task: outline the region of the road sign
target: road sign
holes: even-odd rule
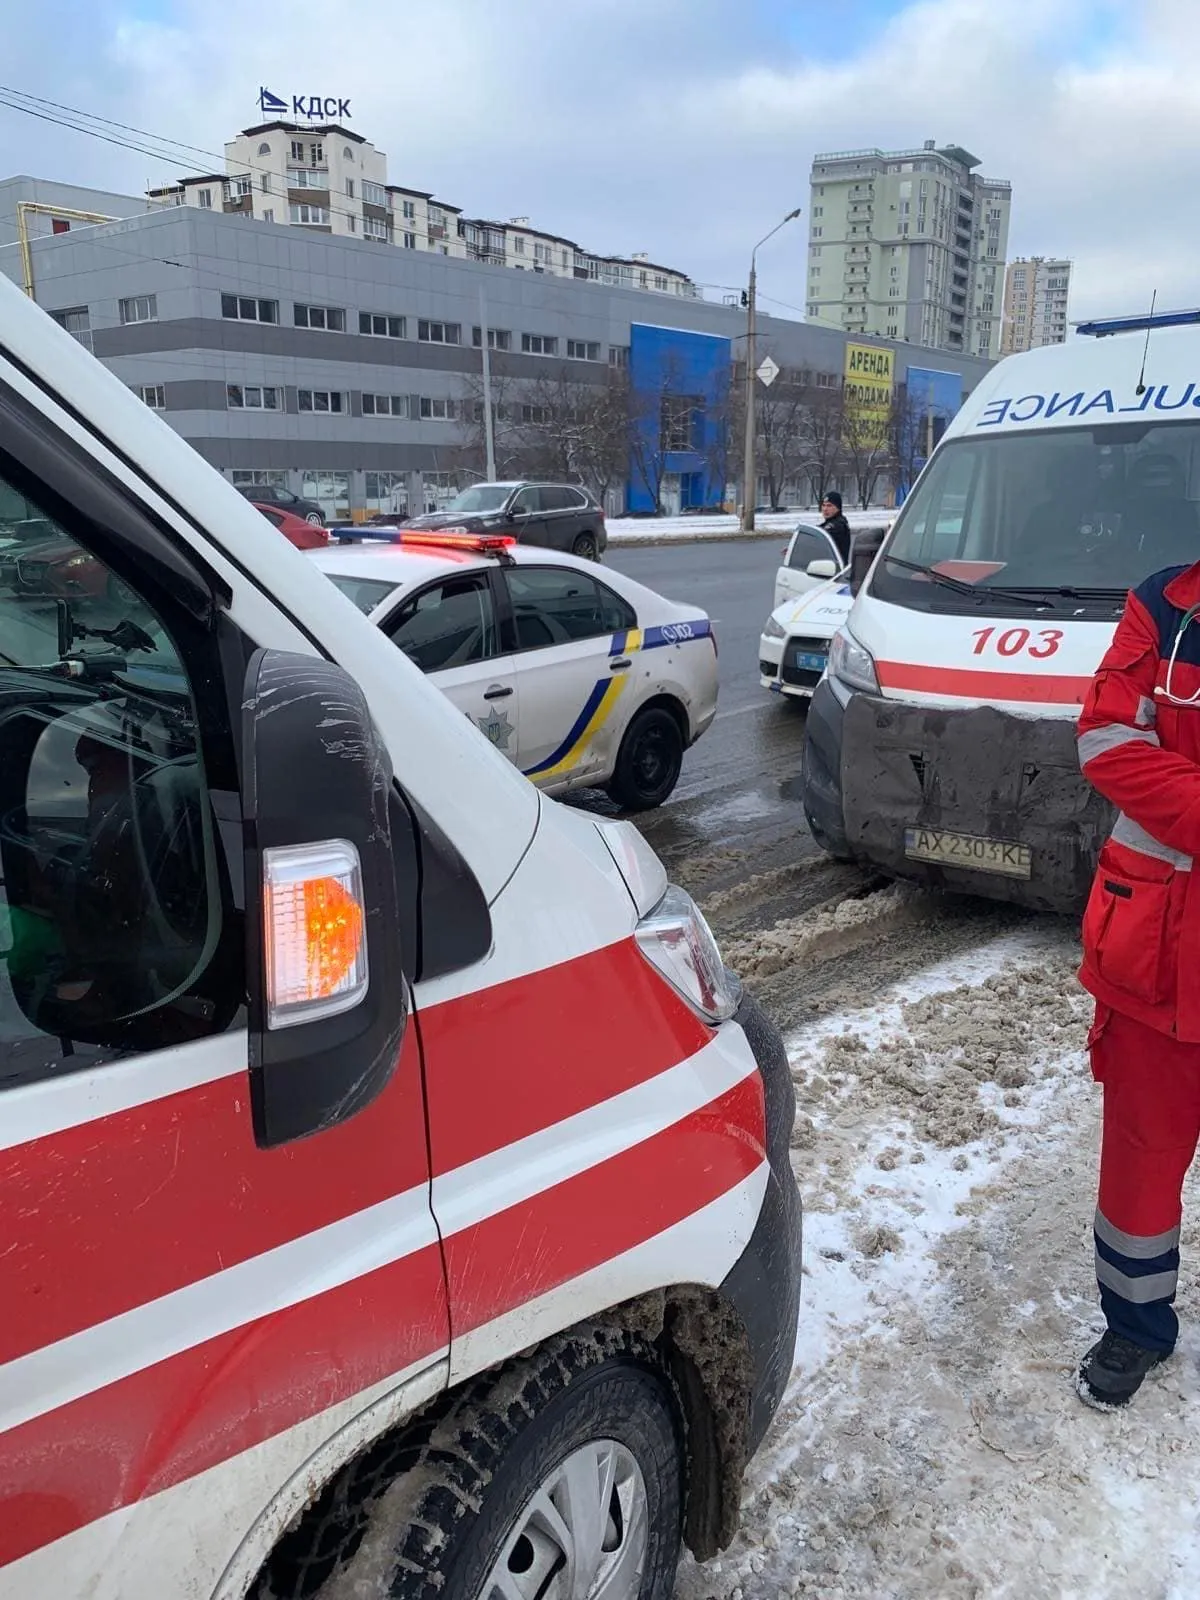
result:
[[[768,354],[756,370],[757,376],[764,385],[768,387],[774,382],[780,371],[778,364]]]

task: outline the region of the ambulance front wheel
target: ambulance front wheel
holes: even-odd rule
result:
[[[681,1542],[683,1497],[683,1431],[674,1391],[651,1346],[627,1333],[597,1329],[552,1340],[536,1354],[477,1380],[456,1397],[411,1455],[408,1470],[377,1498],[366,1518],[362,1539],[330,1585],[335,1594],[358,1592],[353,1583],[360,1575],[379,1585],[368,1590],[400,1600],[534,1600],[548,1595],[606,1600],[670,1600]]]
[[[684,735],[676,716],[663,704],[646,706],[632,720],[623,737],[608,790],[611,797],[624,811],[638,811],[651,809],[661,804],[669,797],[679,778],[684,750]]]

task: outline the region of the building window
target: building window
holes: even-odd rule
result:
[[[268,223],[274,223],[275,219],[274,209],[268,208],[264,210],[262,220]]]
[[[120,320],[122,324],[144,323],[158,319],[156,294],[121,299],[119,303]]]
[[[271,173],[264,172],[261,176],[260,185],[262,194],[268,194],[272,192],[271,185]]]
[[[355,181],[351,178],[346,178],[346,193],[348,198],[353,199],[355,194]]]
[[[303,168],[299,169],[289,169],[287,180],[289,188],[298,189],[305,189],[326,191],[329,187],[328,176],[326,172]]]
[[[305,159],[305,148],[303,142],[298,140],[292,140],[290,146],[290,159],[295,162],[299,163],[303,163]]]
[[[404,200],[402,203],[402,217],[406,220],[415,220],[416,211],[415,208],[415,202],[411,200]]]
[[[488,328],[488,348],[494,350],[511,351],[511,331],[502,329]],[[473,344],[476,348],[480,348],[482,343],[482,329],[476,325],[473,329]]]
[[[258,156],[269,156],[271,152],[271,147],[269,142],[261,142],[257,151]]]
[[[298,394],[298,408],[300,412],[327,413],[342,413],[344,409],[344,397],[340,392],[306,389],[299,389]]]
[[[312,143],[309,148],[310,158],[310,165],[316,167],[324,164],[325,159],[322,143]]]
[[[250,175],[240,175],[233,180],[233,192],[235,197],[240,199],[248,197],[252,191],[252,179]]]
[[[533,354],[545,356],[553,356],[557,354],[558,342],[557,337],[551,336],[528,334],[522,334],[521,347],[523,352]]]
[[[231,482],[238,487],[267,486],[277,488],[288,488],[288,472],[279,470],[245,469],[231,469]]]
[[[221,294],[222,314],[224,319],[257,321],[274,324],[278,322],[278,303],[273,300],[227,294]]]
[[[364,312],[359,314],[359,329],[360,333],[375,337],[402,339],[406,337],[406,319],[402,316],[368,313]]]
[[[629,359],[629,346],[610,346],[608,357],[610,367],[620,370],[627,370]]]
[[[328,208],[294,202],[290,207],[290,221],[295,224],[323,226],[330,226],[330,212]]]
[[[279,391],[276,387],[230,384],[227,387],[227,408],[232,409],[245,409],[277,411],[280,409],[279,400]]]
[[[547,425],[553,420],[553,412],[551,407],[531,404],[522,404],[520,409],[522,423],[528,425]]]
[[[294,325],[299,328],[307,328],[316,330],[345,332],[345,311],[340,308],[307,305],[296,303],[294,307]]]
[[[382,184],[363,179],[361,187],[363,203],[372,205],[382,208],[386,208],[387,200],[386,189]]]
[[[363,234],[366,238],[382,242],[386,242],[388,238],[388,228],[386,219],[363,216]],[[350,222],[352,226],[355,218],[351,217]]]
[[[347,228],[349,232],[356,232],[357,230],[356,218],[352,215],[347,215]]]
[[[368,472],[364,476],[365,502],[368,510],[395,513],[407,511],[408,495],[408,474],[385,472]]]
[[[551,249],[548,245],[535,241],[534,248],[534,260],[547,263],[551,262]]]
[[[207,209],[212,209],[212,191],[206,188],[198,190],[198,204],[200,208]]]
[[[361,397],[363,416],[389,417],[404,418],[408,416],[408,396],[368,393],[364,392]]]
[[[150,385],[134,385],[134,391],[147,407],[157,410],[165,410],[165,386],[161,384],[154,384]]]
[[[600,361],[600,342],[585,341],[568,339],[566,346],[567,359],[595,361]]]
[[[415,233],[406,231],[403,235],[403,247],[407,249],[415,249],[417,246],[417,238]]]
[[[77,338],[90,332],[90,319],[88,306],[79,307],[67,308],[50,312],[52,319],[68,332]]]
[[[429,420],[452,421],[457,418],[457,404],[452,398],[443,398],[421,397],[419,404],[419,411],[421,420]]]
[[[418,340],[424,342],[457,345],[461,343],[461,325],[447,322],[421,319],[418,322]]]

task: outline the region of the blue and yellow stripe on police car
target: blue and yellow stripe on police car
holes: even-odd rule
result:
[[[599,729],[608,721],[627,681],[625,677],[608,677],[593,686],[582,709],[564,740],[544,761],[523,771],[528,778],[550,779],[565,775],[576,765]],[[609,651],[610,658],[631,654],[647,649],[686,642],[710,636],[711,625],[707,619],[671,624],[645,630],[635,628],[613,634]]]

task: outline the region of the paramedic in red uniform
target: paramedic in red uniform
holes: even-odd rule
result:
[[[1199,564],[1156,572],[1134,591],[1089,691],[1079,723],[1079,760],[1086,779],[1118,809],[1118,818],[1103,848],[1084,919],[1082,981],[1098,1002],[1089,1042],[1093,1075],[1103,1087],[1103,1133],[1094,1239],[1096,1271],[1107,1332],[1082,1360],[1076,1386],[1083,1401],[1103,1409],[1127,1404],[1149,1371],[1172,1353],[1179,1330],[1174,1305],[1178,1273],[1182,1183],[1195,1154],[1200,1127],[1200,892],[1192,864],[1200,854],[1200,614]]]

